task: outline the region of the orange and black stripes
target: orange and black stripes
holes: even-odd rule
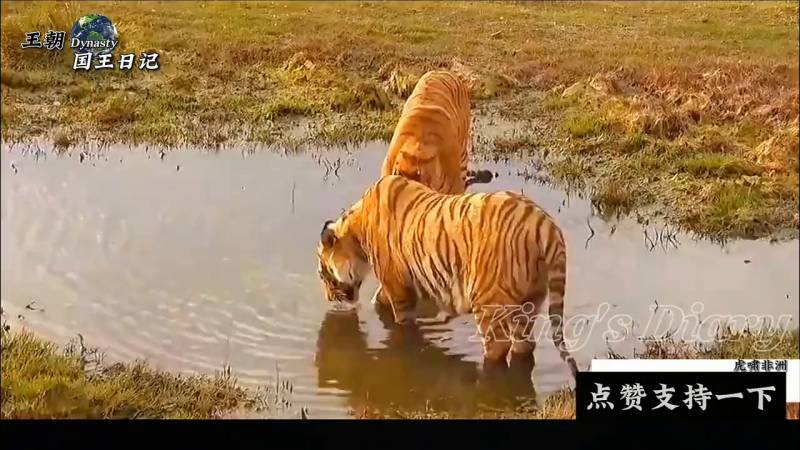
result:
[[[486,310],[499,306],[520,306],[530,302],[538,309],[548,294],[553,338],[562,357],[574,373],[577,369],[564,344],[562,329],[567,257],[562,232],[549,215],[528,198],[512,192],[445,194],[402,176],[385,176],[366,191],[360,202],[339,225],[351,233],[372,266],[386,298],[395,312],[409,313],[420,298],[432,299],[449,315],[472,313],[483,321]],[[509,326],[513,329],[515,317],[509,315],[499,323],[479,322],[487,357],[503,357],[509,352],[532,352],[532,347],[517,342],[512,349],[511,341],[520,337],[509,335]],[[506,340],[498,339],[504,332]]]
[[[563,342],[562,322],[566,276],[566,250],[562,233],[550,216],[529,199],[512,192],[467,193],[469,160],[471,149],[471,119],[469,86],[455,74],[434,70],[423,75],[405,104],[381,170],[381,177],[348,212],[325,231],[319,247],[320,271],[329,300],[354,299],[363,278],[363,266],[371,266],[379,284],[373,300],[390,305],[398,324],[412,318],[417,299],[433,299],[447,315],[474,313],[483,340],[486,358],[503,358],[509,353],[532,353],[533,343],[522,342],[516,316],[485,316],[492,307],[522,306],[531,303],[537,311],[549,295],[554,342],[574,374],[577,369]]]
[[[437,191],[456,194],[464,192],[466,188],[468,163],[471,150],[471,105],[469,85],[455,74],[445,71],[429,71],[422,76],[405,103],[381,170],[381,176],[396,174],[422,183]]]

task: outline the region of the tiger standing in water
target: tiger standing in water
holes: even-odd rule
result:
[[[405,103],[381,169],[381,176],[398,175],[420,182],[439,192],[454,194],[463,193],[472,180],[468,180],[468,163],[471,152],[471,110],[470,87],[461,77],[448,71],[436,70],[425,73],[419,80]]]
[[[421,76],[405,103],[381,168],[380,176],[399,175],[422,183],[434,190],[449,194],[462,194],[473,180],[468,178],[472,173],[467,170],[471,151],[471,110],[470,87],[464,79],[454,73],[443,70],[428,71]],[[373,304],[378,308],[386,303],[379,285],[373,297]]]
[[[325,221],[318,246],[318,270],[327,300],[355,304],[361,285],[371,268],[382,288],[385,301],[390,305],[397,323],[402,324],[415,322],[414,310],[418,299],[429,299],[437,302],[443,323],[458,314],[473,313],[482,339],[485,360],[505,362],[508,356],[533,357],[534,343],[524,337],[524,331],[514,325],[525,304],[532,303],[534,318],[541,309],[545,298],[549,296],[549,310],[553,339],[560,354],[575,377],[577,365],[566,349],[562,330],[567,254],[562,232],[549,215],[528,198],[513,192],[444,194],[403,176],[389,175],[368,188],[359,200],[337,220]],[[517,312],[495,320],[496,307],[510,307]]]

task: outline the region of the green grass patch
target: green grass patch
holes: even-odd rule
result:
[[[772,218],[776,211],[775,206],[769,202],[764,194],[760,185],[748,185],[731,182],[719,182],[709,187],[703,195],[703,201],[699,204],[684,208],[680,219],[684,224],[700,233],[715,237],[729,236],[736,237],[743,237],[768,234],[772,229]]]
[[[401,98],[407,98],[412,92],[415,87],[419,77],[413,74],[405,73],[394,69],[390,74],[389,79],[387,82],[387,88],[389,92]]]
[[[769,128],[765,127],[764,124],[752,119],[746,119],[739,122],[736,126],[736,130],[734,134],[735,138],[747,148],[754,148],[769,137]]]
[[[583,180],[589,170],[580,159],[568,157],[550,163],[549,168],[549,172],[554,181],[559,185],[564,186],[569,190],[573,189],[581,189],[584,187]]]
[[[601,134],[605,129],[605,125],[600,117],[592,113],[585,111],[579,111],[575,110],[567,114],[561,124],[561,130],[574,138],[582,138],[595,136]]]
[[[95,350],[88,350],[74,342],[63,349],[42,340],[27,331],[10,331],[2,329],[2,419],[26,418],[47,419],[72,418],[216,418],[229,411],[239,408],[254,408],[260,403],[258,397],[237,386],[229,371],[224,371],[214,377],[174,375],[157,370],[144,363],[102,365]]]
[[[758,175],[764,171],[754,163],[743,159],[723,154],[710,153],[706,154],[696,155],[688,159],[683,160],[679,163],[679,167],[689,173],[698,176],[733,177],[744,175]]]
[[[397,111],[390,110],[386,111],[376,111],[358,114],[344,114],[330,118],[326,118],[315,124],[312,128],[310,141],[327,146],[335,146],[341,144],[357,144],[373,140],[382,141],[387,143],[391,140],[399,115]]]
[[[111,125],[134,121],[136,118],[136,112],[133,98],[131,98],[124,94],[116,94],[108,98],[103,107],[96,115],[98,121],[104,124]]]
[[[614,213],[624,214],[630,211],[635,205],[635,197],[633,192],[623,182],[613,179],[609,179],[599,183],[591,197],[594,204],[603,214]]]
[[[157,143],[160,145],[168,145],[177,146],[182,144],[182,134],[176,118],[168,116],[164,116],[159,118],[149,118],[145,120],[136,121],[133,127],[132,132],[135,142]]]
[[[263,118],[271,120],[286,116],[314,116],[318,111],[318,107],[314,105],[301,96],[283,96],[274,99],[267,104],[263,112]]]
[[[336,94],[331,104],[332,109],[338,112],[342,112],[350,110],[370,111],[371,110],[382,110],[391,108],[392,104],[387,92],[376,82],[363,81],[354,84],[354,86],[342,92]]]
[[[550,92],[541,100],[541,107],[546,111],[560,111],[568,109],[572,107],[579,106],[580,102],[578,96],[572,95],[564,97],[556,92]]]
[[[738,219],[756,217],[763,215],[763,210],[762,206],[764,202],[763,196],[757,187],[740,185],[729,183],[725,183],[716,189],[711,199],[707,213],[714,223],[722,223],[731,218]]]
[[[493,144],[493,153],[500,155],[508,155],[518,153],[522,151],[533,151],[538,147],[535,136],[528,134],[520,134],[522,135],[505,136],[501,136],[494,139]]]
[[[625,153],[633,153],[638,152],[645,148],[649,142],[647,135],[643,133],[638,132],[634,133],[625,135],[622,144],[621,150]]]

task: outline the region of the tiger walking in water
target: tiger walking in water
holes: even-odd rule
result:
[[[381,176],[398,175],[423,183],[433,189],[444,193],[457,194],[463,193],[468,185],[475,181],[474,172],[468,170],[468,164],[471,153],[471,110],[470,87],[463,78],[449,71],[438,70],[425,73],[416,84],[414,89],[406,101],[381,168]]]
[[[562,232],[549,215],[528,198],[512,192],[444,194],[403,176],[387,175],[369,187],[358,201],[338,219],[325,221],[318,245],[318,270],[327,300],[354,304],[358,299],[358,291],[371,270],[381,285],[383,301],[390,306],[396,323],[403,324],[415,321],[414,309],[419,299],[430,299],[438,304],[443,322],[456,315],[470,313],[475,316],[482,342],[485,360],[505,361],[508,356],[531,357],[535,343],[524,338],[526,332],[515,326],[515,314],[506,314],[499,321],[486,312],[501,307],[521,307],[532,302],[535,317],[542,307],[545,298],[549,296],[549,313],[554,343],[574,376],[578,365],[566,349],[562,329],[567,255]]]

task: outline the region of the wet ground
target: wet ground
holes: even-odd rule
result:
[[[504,396],[501,386],[484,381],[473,321],[467,316],[446,325],[404,332],[381,322],[365,300],[357,315],[331,312],[322,295],[316,273],[315,248],[321,225],[352,203],[375,178],[386,148],[382,143],[351,151],[326,151],[301,154],[175,151],[162,155],[154,150],[115,148],[81,161],[77,151],[65,156],[2,147],[2,304],[6,317],[61,343],[81,333],[88,342],[100,346],[111,359],[145,359],[166,370],[212,373],[229,364],[241,383],[252,387],[288,379],[292,415],[305,406],[310,417],[344,417],[363,409],[439,409],[468,417],[478,406]],[[595,356],[605,356],[608,346],[623,354],[633,349],[637,336],[664,333],[681,325],[663,318],[706,318],[715,314],[768,316],[798,326],[798,242],[735,241],[724,246],[674,233],[660,225],[642,225],[633,220],[607,221],[593,214],[590,202],[528,179],[532,169],[513,162],[479,164],[500,175],[490,183],[471,187],[475,191],[507,189],[524,192],[553,214],[565,232],[569,255],[566,316],[603,314],[591,329],[581,320],[566,332],[582,368]],[[532,383],[537,394],[546,394],[570,383],[567,370],[548,340],[538,344]],[[369,284],[361,295],[368,298],[374,285]],[[650,320],[661,311],[661,322]]]

